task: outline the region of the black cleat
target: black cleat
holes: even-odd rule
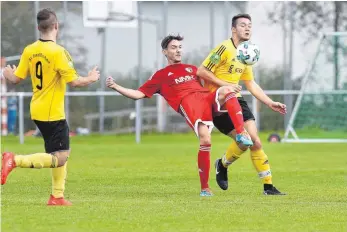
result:
[[[216,175],[216,179],[217,183],[222,190],[227,190],[228,188],[228,169],[224,167],[222,163],[222,159],[217,159],[215,162]]]
[[[286,195],[285,193],[281,193],[277,188],[272,185],[268,184],[264,184],[264,195]]]

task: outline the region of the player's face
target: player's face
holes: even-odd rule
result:
[[[167,58],[170,64],[171,63],[177,63],[181,62],[182,56],[181,58],[182,52],[182,45],[180,41],[176,40],[172,40],[168,45],[167,49],[164,50],[164,53]]]
[[[233,27],[232,30],[241,42],[242,41],[246,41],[250,39],[251,38],[252,30],[252,23],[249,19],[245,18],[239,18],[237,21],[236,27]]]

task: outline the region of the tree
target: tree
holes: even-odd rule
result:
[[[294,20],[294,30],[301,33],[305,46],[312,38],[318,38],[323,31],[347,31],[347,2],[338,1],[328,2],[306,2],[292,2],[289,4],[293,4],[295,14],[291,16]],[[338,89],[339,69],[339,56],[338,56],[340,49],[347,57],[347,48],[344,48],[344,43],[339,41],[339,37],[335,36],[330,44],[332,48],[328,52],[329,59],[334,63],[335,78],[334,85],[335,89]],[[287,4],[284,2],[274,3],[274,9],[267,13],[271,22],[279,24],[284,22],[282,20],[288,20],[283,17],[283,4]]]

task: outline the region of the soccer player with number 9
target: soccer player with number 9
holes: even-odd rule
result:
[[[30,73],[32,83],[33,95],[31,101],[30,108],[31,118],[35,123],[43,136],[45,144],[45,153],[37,153],[29,155],[16,155],[10,152],[3,152],[2,157],[1,184],[5,184],[9,174],[15,167],[40,169],[43,168],[52,168],[52,194],[47,205],[71,205],[71,202],[64,199],[67,160],[70,153],[69,128],[65,118],[64,105],[64,100],[67,82],[72,87],[79,87],[86,86],[99,80],[100,76],[96,66],[85,78],[79,76],[74,68],[72,59],[69,53],[61,46],[56,43],[59,26],[57,18],[55,13],[49,9],[42,9],[37,15],[38,30],[40,31],[40,39],[26,47],[22,54],[18,68],[7,66],[4,70],[3,74],[6,79],[13,84],[17,84],[26,78],[28,73]]]

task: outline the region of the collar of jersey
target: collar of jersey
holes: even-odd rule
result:
[[[234,47],[236,48],[236,47],[232,38],[230,38],[231,41]]]
[[[39,41],[44,42],[55,42],[52,40],[47,40],[39,39]]]

